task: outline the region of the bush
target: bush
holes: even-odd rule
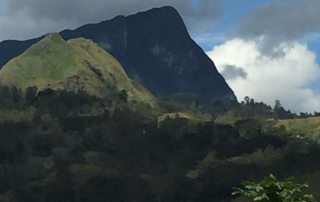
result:
[[[234,124],[235,128],[239,131],[241,137],[247,138],[251,138],[257,135],[261,135],[263,127],[262,123],[260,123],[260,121],[253,119],[244,119],[242,120],[236,121]]]
[[[260,183],[256,183],[247,181],[243,181],[242,183],[245,187],[245,189],[235,188],[236,191],[232,193],[233,195],[240,194],[246,196],[250,198],[254,201],[260,201],[281,202],[315,202],[314,195],[310,194],[304,194],[303,191],[305,188],[309,188],[307,183],[301,184],[293,182],[293,177],[288,178],[283,182],[278,180],[274,175],[270,174],[263,179]]]

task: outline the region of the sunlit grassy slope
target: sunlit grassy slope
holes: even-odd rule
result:
[[[280,127],[282,124],[286,129],[286,130],[295,134],[303,135],[306,136],[311,137],[319,141],[320,139],[320,117],[311,117],[307,118],[293,119],[282,120],[278,120],[278,121],[275,126],[276,127]]]
[[[102,97],[107,96],[111,85],[115,86],[120,90],[127,90],[129,100],[135,100],[139,102],[145,102],[155,106],[155,98],[149,91],[140,84],[134,83],[128,77],[124,69],[116,59],[92,41],[83,38],[73,39],[66,42],[58,33],[52,33],[47,35],[44,39],[32,46],[19,56],[11,60],[4,66],[0,72],[0,83],[8,85],[13,85],[24,90],[30,86],[36,86],[40,89],[51,88],[51,89],[84,90],[90,94]]]
[[[174,112],[176,113],[172,113],[164,114],[158,117],[158,124],[160,124],[167,118],[174,119],[178,118],[179,119],[184,119],[188,120],[189,124],[197,124],[201,122],[208,122],[212,121],[212,119],[211,115],[207,114],[196,114],[185,112]]]
[[[35,44],[22,54],[8,62],[3,68],[0,73],[1,82],[6,84],[15,85],[23,89],[29,86],[34,85],[41,87],[44,87],[45,85],[56,84],[65,79],[70,75],[76,73],[78,69],[75,59],[76,56],[70,46],[57,34],[50,34],[44,39],[40,43]]]
[[[309,117],[309,118],[291,119],[282,120],[278,120],[278,124],[277,122],[276,126],[284,125],[288,130],[293,129],[299,126],[305,125],[308,124],[314,124],[320,126],[320,117]],[[320,127],[319,128],[320,130]]]

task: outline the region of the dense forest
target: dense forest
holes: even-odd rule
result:
[[[49,89],[42,91],[30,86],[25,93],[14,87],[1,86],[0,91],[0,201],[9,202],[55,202],[59,201],[68,202],[125,202],[129,201],[180,202],[192,201],[197,202],[229,201],[236,197],[231,195],[233,187],[239,187],[243,179],[258,181],[271,172],[282,179],[292,175],[304,180],[304,175],[320,170],[320,161],[318,157],[320,146],[309,138],[301,139],[283,127],[278,128],[272,127],[273,120],[312,116],[307,114],[296,115],[282,108],[278,100],[273,108],[263,103],[258,103],[248,97],[240,104],[234,101],[208,103],[195,96],[183,94],[178,94],[158,99],[158,106],[153,108],[148,105],[128,101],[126,92],[115,89],[106,100],[82,92],[54,91]],[[199,121],[189,118],[167,116],[160,120],[159,116],[177,112],[189,113],[199,117],[205,115],[209,117],[204,121]]]

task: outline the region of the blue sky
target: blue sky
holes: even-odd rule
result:
[[[234,90],[239,100],[246,94],[254,98],[259,101],[264,101],[271,105],[275,99],[283,100],[284,106],[297,112],[302,111],[320,111],[320,71],[319,67],[320,61],[320,27],[310,27],[310,31],[306,30],[301,35],[300,31],[287,25],[290,23],[277,24],[276,22],[287,22],[282,19],[294,17],[292,21],[302,21],[307,24],[312,21],[312,18],[306,19],[302,19],[298,16],[286,15],[286,12],[291,12],[304,15],[303,10],[295,9],[300,6],[302,9],[303,0],[248,0],[244,1],[238,0],[224,0],[219,2],[224,12],[223,14],[217,21],[200,32],[191,33],[192,38],[204,49],[216,64],[217,68],[221,73],[226,72],[224,67],[231,66],[237,66],[237,64],[244,64],[239,69],[247,74],[247,78],[237,78],[227,81]],[[232,44],[237,44],[236,37],[244,38],[237,43],[242,43],[243,49],[254,50],[253,46],[249,45],[253,43],[257,46],[264,45],[272,49],[279,47],[282,42],[284,47],[288,49],[284,56],[276,59],[270,58],[262,63],[262,60],[255,59],[244,61],[236,56],[241,54],[241,48],[232,59]],[[250,31],[241,35],[233,34],[239,25],[253,31],[252,37],[256,33],[264,34],[265,33],[251,27],[255,25],[266,23],[266,42],[261,43],[251,37],[243,37],[247,35],[250,36]],[[268,17],[272,17],[272,8],[275,16],[284,16],[274,19],[274,27],[270,26]],[[257,54],[259,54],[263,57],[268,58],[268,54],[261,50],[257,50]],[[262,75],[257,71],[260,67],[262,71],[269,70],[268,74]],[[282,14],[278,12],[276,3],[285,11]],[[297,57],[292,58],[291,55],[298,53],[300,51],[301,59]],[[265,18],[262,17],[264,12],[270,12],[271,14]],[[312,0],[304,0],[308,3],[320,3]],[[291,30],[296,31],[298,34],[290,34]],[[275,81],[274,77],[282,80],[281,82]],[[300,24],[303,30],[307,28]],[[289,48],[294,44],[295,48]],[[313,61],[313,55],[317,57]],[[246,27],[242,24],[251,25]],[[272,71],[276,72],[273,74],[269,73]],[[259,28],[263,31],[263,26]],[[253,19],[257,16],[257,20]],[[261,67],[257,64],[261,63]],[[303,46],[306,45],[307,49]]]
[[[200,41],[198,41],[199,45],[206,51],[210,51],[212,48],[212,44],[219,44],[226,40],[222,38],[223,33],[227,32],[227,31],[232,29],[240,22],[242,17],[249,13],[253,11],[258,7],[272,2],[275,0],[247,0],[243,1],[239,0],[224,0],[219,2],[222,7],[224,11],[224,16],[219,19],[217,23],[209,27],[204,31],[197,33],[192,34],[192,36],[196,41],[197,37],[208,35],[206,36],[212,35],[212,38],[221,38],[217,40],[212,40],[211,44],[203,43]],[[307,44],[310,49],[318,54],[317,60],[318,64],[320,64],[320,35],[317,40],[309,41]],[[318,84],[316,81],[316,85],[313,85],[314,89],[320,92],[320,80]],[[196,6],[198,0],[192,0]]]
[[[320,64],[320,37],[316,39],[308,42],[307,44],[310,50],[314,51],[318,55],[317,60],[318,64]],[[317,90],[320,90],[320,82],[319,84],[318,82],[319,86],[317,86]]]
[[[193,34],[192,36],[205,51],[210,51],[214,45],[218,45],[222,43],[227,39],[223,37],[223,33],[227,32],[227,31],[232,29],[240,22],[241,18],[245,16],[259,7],[269,3],[271,3],[275,0],[248,0],[244,1],[230,0],[224,0],[219,2],[222,7],[225,13],[222,18],[218,20],[217,24],[207,28],[207,30],[197,33]],[[308,41],[304,41],[308,46],[311,51],[315,52],[318,56],[316,60],[319,65],[320,63],[320,35],[316,39]],[[309,87],[315,92],[320,93],[320,79],[318,79],[304,86]],[[208,41],[202,42],[201,40],[197,40],[197,38],[202,36],[206,36],[212,39]],[[197,0],[194,0],[195,3]],[[300,40],[303,41],[303,39]]]
[[[241,18],[247,14],[247,13],[252,11],[256,8],[267,3],[271,2],[273,0],[258,0],[260,1],[254,0],[237,1],[233,0],[223,0],[225,1],[220,1],[220,5],[221,5],[225,13],[216,26],[214,26],[212,31],[217,32],[224,32],[228,30],[229,29],[231,29],[239,23]]]
[[[205,30],[199,33],[196,33],[192,34],[192,37],[196,38],[197,36],[202,35],[208,34],[217,35],[222,34],[233,28],[240,22],[241,18],[247,14],[248,12],[252,11],[256,8],[267,3],[272,2],[272,0],[258,0],[260,1],[254,0],[238,1],[236,0],[224,0],[219,2],[219,3],[224,11],[224,12],[223,16],[219,19],[217,23],[210,26]],[[205,50],[207,51],[211,49],[213,48],[209,45],[208,47],[205,43],[200,43],[201,47]],[[195,4],[198,0],[193,0]]]

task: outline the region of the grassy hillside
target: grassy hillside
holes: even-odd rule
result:
[[[311,117],[307,118],[291,119],[279,120],[275,126],[280,127],[280,125],[284,125],[288,131],[289,130],[294,129],[300,126],[302,126],[308,124],[313,124],[318,125],[320,126],[320,117]],[[320,129],[320,127],[318,128]]]
[[[49,34],[47,37],[38,43],[32,46],[26,51],[24,53],[8,62],[3,68],[0,72],[0,78],[2,83],[6,84],[15,85],[23,89],[29,86],[35,85],[40,88],[44,88],[48,86],[52,85],[52,87],[57,88],[60,81],[65,80],[68,76],[76,73],[78,69],[77,65],[75,60],[76,56],[70,46],[57,34]]]
[[[150,103],[150,105],[155,106],[155,97],[143,87],[136,88],[137,84],[133,84],[118,61],[108,53],[96,44],[89,40],[82,38],[64,41],[60,35],[56,33],[52,33],[47,35],[44,39],[27,49],[24,53],[8,62],[0,72],[0,80],[2,84],[17,86],[23,90],[30,86],[37,86],[39,90],[47,88],[55,89],[65,89],[72,91],[84,90],[90,94],[102,97],[106,96],[113,90],[118,89],[119,91],[126,90],[128,95],[128,100],[135,100],[138,102],[143,102]]]
[[[275,127],[280,127],[282,124],[286,129],[286,130],[292,133],[293,134],[299,135],[303,134],[303,136],[308,137],[310,137],[315,140],[319,141],[320,133],[320,117],[311,117],[307,118],[293,119],[279,120],[275,125]]]
[[[166,118],[175,119],[185,119],[187,120],[189,124],[197,124],[201,122],[208,122],[212,121],[212,117],[208,114],[198,115],[186,112],[174,112],[176,113],[172,113],[164,114],[158,117],[158,124],[161,124]]]

